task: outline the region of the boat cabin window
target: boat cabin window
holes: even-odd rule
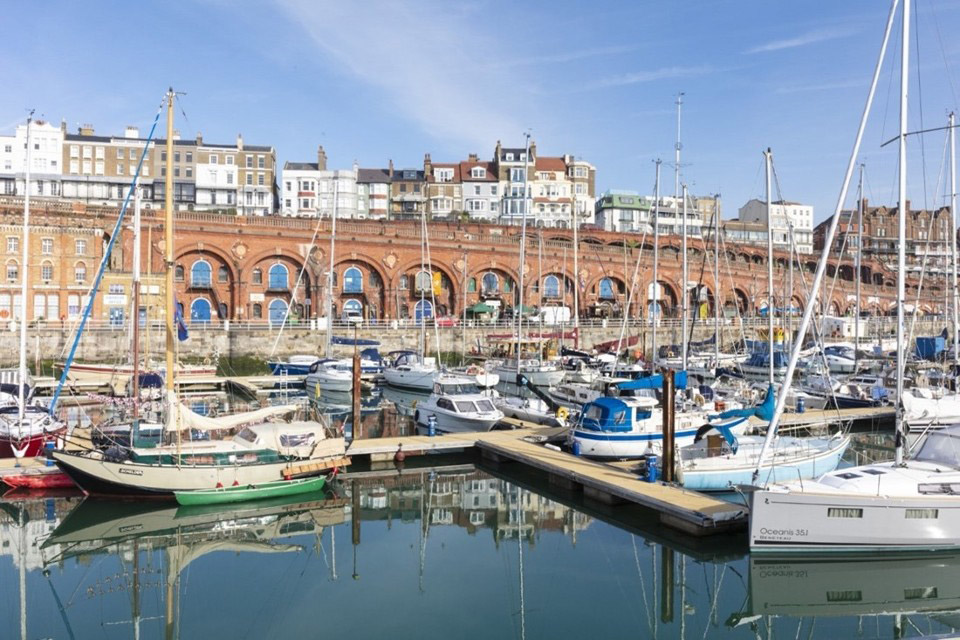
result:
[[[469,401],[457,401],[456,403],[457,411],[461,413],[473,412],[477,410],[473,402]]]
[[[613,412],[611,418],[612,418],[611,422],[618,425],[626,423],[626,411],[621,409]]]
[[[954,467],[960,466],[960,436],[942,431],[929,433],[921,447],[914,456],[915,460]]]
[[[314,439],[314,435],[315,434],[312,432],[307,433],[280,434],[280,445],[283,447],[296,447],[313,444]]]
[[[437,407],[441,409],[452,411],[456,410],[453,404],[449,399],[445,398],[441,398],[437,400]]]
[[[650,410],[641,409],[637,409],[635,415],[637,420],[645,420],[651,418],[652,414]]]
[[[244,440],[252,444],[256,443],[258,439],[258,434],[249,428],[244,428],[236,435],[236,439],[237,438]]]
[[[590,405],[584,413],[584,418],[599,421],[602,417],[602,410],[600,406],[596,405]]]
[[[495,408],[492,402],[488,400],[477,400],[476,404],[479,410],[483,412],[491,412],[495,410]]]

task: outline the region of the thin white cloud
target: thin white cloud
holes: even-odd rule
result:
[[[635,51],[640,47],[636,45],[620,45],[580,50],[555,54],[510,59],[490,65],[497,68],[543,64],[553,64],[571,62],[596,57],[613,55]]]
[[[753,54],[777,51],[787,49],[805,46],[825,41],[851,36],[857,32],[855,29],[823,28],[810,31],[795,37],[772,41],[749,49],[744,52],[746,54]]]
[[[697,76],[715,71],[715,69],[709,66],[683,67],[674,66],[651,70],[634,72],[601,78],[595,82],[581,88],[584,89],[595,89],[644,83],[667,79]]]
[[[452,139],[482,147],[490,146],[492,140],[521,134],[525,127],[513,116],[523,104],[529,85],[509,69],[492,69],[490,54],[503,48],[475,26],[476,14],[467,8],[455,9],[442,0],[407,3],[378,0],[367,2],[337,2],[330,0],[275,0],[280,8],[312,38],[318,49],[348,74],[381,91],[385,105],[417,123],[428,133],[437,139]]]
[[[847,81],[842,81],[810,84],[806,85],[796,85],[781,87],[776,89],[775,93],[780,94],[790,94],[797,93],[825,91],[860,87],[866,84],[863,80],[849,80]]]

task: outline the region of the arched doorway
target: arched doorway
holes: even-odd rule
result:
[[[269,320],[271,324],[279,324],[283,323],[287,309],[287,305],[285,301],[280,299],[275,299],[270,302],[268,309],[269,315]]]
[[[206,323],[211,322],[211,304],[206,298],[197,298],[192,302],[190,318],[191,322]]]
[[[348,316],[359,317],[363,318],[363,307],[361,301],[354,299],[346,299],[342,305],[342,314],[345,320]]]
[[[429,319],[433,317],[433,307],[430,301],[426,300],[421,300],[415,304],[415,320],[418,325],[422,319]]]

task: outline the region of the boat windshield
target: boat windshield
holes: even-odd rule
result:
[[[476,404],[478,408],[481,412],[491,412],[496,411],[492,401],[483,399],[485,400],[477,400]]]
[[[468,382],[444,382],[439,384],[438,383],[440,393],[452,395],[457,394],[478,394],[481,392],[478,385]]]
[[[955,428],[950,430],[934,431],[929,433],[921,447],[914,456],[914,460],[933,463],[956,468],[960,468],[960,430]]]
[[[475,412],[476,410],[474,403],[470,401],[456,401],[455,403],[458,413],[466,413]]]
[[[255,444],[258,438],[257,433],[249,428],[245,428],[235,435],[235,440],[239,439],[244,441],[250,444]]]

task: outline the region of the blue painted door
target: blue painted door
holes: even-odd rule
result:
[[[197,298],[191,305],[191,314],[190,318],[191,322],[208,323],[211,319],[211,305],[205,298]]]

